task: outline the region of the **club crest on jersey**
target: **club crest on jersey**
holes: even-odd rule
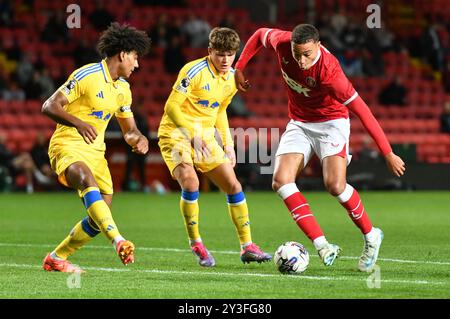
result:
[[[231,93],[232,87],[231,89],[231,85],[228,85],[228,84],[224,86],[223,89],[223,94],[227,95],[227,94]]]
[[[312,77],[308,76],[307,78],[306,76],[306,84],[310,87],[315,87],[316,85],[316,80]]]
[[[120,93],[117,95],[116,101],[117,99],[117,104],[123,104],[124,100],[125,99],[124,94]]]

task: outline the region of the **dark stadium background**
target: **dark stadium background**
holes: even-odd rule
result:
[[[401,179],[392,179],[358,119],[352,119],[351,150],[354,156],[349,169],[349,181],[359,189],[450,189],[450,11],[447,0],[419,0],[361,1],[341,0],[291,1],[287,0],[227,1],[191,0],[165,1],[116,0],[110,1],[75,1],[25,0],[14,1],[0,0],[0,135],[4,136],[6,147],[16,154],[30,152],[39,133],[49,139],[56,125],[40,113],[42,102],[62,83],[73,70],[84,64],[100,61],[94,48],[100,33],[111,21],[126,22],[149,33],[153,41],[151,54],[139,60],[140,68],[129,80],[133,94],[133,108],[143,115],[151,141],[151,151],[146,160],[146,185],[156,191],[160,182],[167,188],[176,188],[162,160],[157,146],[156,133],[165,103],[179,68],[185,62],[207,55],[205,36],[194,39],[186,34],[188,27],[184,24],[194,15],[210,26],[229,26],[237,29],[243,44],[258,27],[274,27],[289,30],[299,23],[313,23],[320,29],[323,44],[337,56],[358,92],[368,104],[386,133],[395,150],[407,162],[407,174]],[[287,101],[282,78],[272,51],[263,49],[245,70],[252,83],[252,89],[234,100],[229,113],[231,127],[254,128],[279,128],[282,133],[287,122]],[[112,124],[107,136],[108,157],[115,189],[148,190],[139,184],[137,171],[130,184],[124,185],[126,147]],[[270,189],[270,175],[261,175],[258,164],[238,164],[238,175],[246,189]],[[8,179],[9,172],[0,169],[0,191],[25,191],[25,176],[19,173]],[[313,162],[300,182],[304,189],[322,189],[318,162]],[[366,22],[372,12],[367,12],[368,5],[375,3],[381,7],[381,28],[369,29]],[[66,22],[72,12],[65,12],[70,3],[81,7],[81,28],[68,28]],[[404,98],[397,86],[381,95],[382,90],[396,78],[404,88]],[[62,190],[57,184],[48,186],[36,183],[35,191]],[[201,189],[207,190],[210,186],[204,182]],[[449,110],[444,114],[445,104]]]

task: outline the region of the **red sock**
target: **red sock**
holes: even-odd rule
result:
[[[322,231],[320,227],[316,221],[310,209],[309,205],[307,201],[301,193],[297,191],[283,200],[291,214],[294,220],[297,224],[300,229],[306,234],[308,238],[312,241],[321,236],[324,236]]]
[[[372,224],[365,210],[361,200],[358,192],[354,188],[353,191],[349,199],[345,202],[341,202],[341,204],[347,211],[350,217],[355,224],[361,231],[364,235],[365,234],[369,233],[372,228]],[[347,187],[351,187],[349,184]]]

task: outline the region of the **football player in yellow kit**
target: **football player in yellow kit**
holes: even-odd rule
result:
[[[49,145],[49,155],[52,169],[57,173],[59,181],[64,185],[77,190],[84,203],[88,216],[76,224],[68,236],[50,253],[45,257],[43,267],[46,271],[78,272],[83,270],[69,262],[67,258],[101,232],[111,241],[124,265],[134,262],[134,244],[122,237],[112,217],[110,209],[113,192],[112,181],[105,155],[104,134],[111,116],[116,116],[126,142],[140,155],[148,152],[148,139],[137,129],[131,109],[132,98],[129,84],[126,80],[138,66],[138,58],[145,54],[150,46],[150,40],[145,32],[126,25],[114,23],[101,35],[97,49],[104,58],[101,62],[88,64],[74,71],[65,83],[43,104],[42,112],[58,123]]]
[[[236,163],[233,141],[230,134],[226,109],[237,91],[234,79],[234,70],[231,66],[240,43],[239,35],[233,30],[228,28],[214,28],[209,35],[209,55],[186,64],[181,70],[165,106],[165,111],[161,121],[158,133],[160,147],[164,160],[172,175],[178,182],[182,189],[180,207],[187,231],[192,252],[196,255],[201,266],[210,267],[215,266],[215,260],[203,244],[199,231],[199,207],[198,203],[199,191],[199,181],[195,170],[202,172],[223,191],[227,194],[228,210],[237,232],[241,247],[241,261],[246,262],[261,262],[270,260],[271,256],[265,253],[252,242],[247,204],[244,194],[233,169]],[[215,138],[216,128],[221,136],[223,148],[218,143]]]

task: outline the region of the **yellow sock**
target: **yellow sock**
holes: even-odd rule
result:
[[[241,246],[252,242],[251,235],[249,216],[248,209],[244,194],[245,193],[241,192],[236,194],[231,195],[227,195],[228,201],[228,208],[230,216],[235,226],[239,239]]]
[[[87,217],[76,224],[69,234],[57,247],[54,251],[59,258],[66,259],[71,255],[75,253],[77,250],[83,246],[99,233],[99,230],[93,225],[91,220],[90,222],[88,217]]]
[[[193,192],[182,191],[182,195],[180,201],[180,210],[184,219],[185,226],[190,242],[200,241],[201,239],[199,232],[199,208],[198,201],[199,191]]]
[[[83,198],[85,206],[87,210],[88,214],[98,227],[101,232],[111,241],[113,241],[115,237],[120,236],[120,234],[114,221],[109,207],[103,199],[100,193],[98,188],[94,187],[89,187],[83,190],[81,194]]]

